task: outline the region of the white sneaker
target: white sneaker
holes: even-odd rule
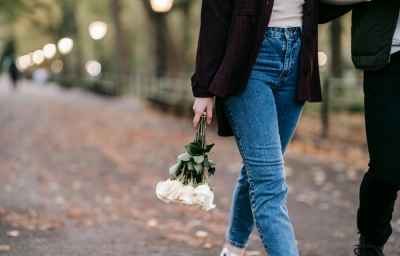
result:
[[[223,248],[222,252],[221,252],[220,256],[229,256],[227,255],[228,251],[228,248]]]
[[[223,248],[222,252],[221,252],[220,256],[238,256],[238,255],[231,253],[228,255],[228,248]]]

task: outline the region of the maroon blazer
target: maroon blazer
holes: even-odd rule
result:
[[[216,96],[215,109],[218,126],[218,136],[232,136],[233,132],[222,109],[222,98],[227,95],[235,94],[246,89],[253,67],[255,63],[267,30],[272,11],[274,0],[203,0],[201,12],[201,21],[197,52],[195,72],[191,78],[192,89],[194,97],[211,97]],[[322,101],[318,60],[318,29],[317,0],[306,0],[304,6],[302,41],[300,52],[300,67],[298,89],[298,96],[301,101],[318,102]]]

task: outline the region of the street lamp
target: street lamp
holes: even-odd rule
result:
[[[69,38],[64,38],[60,40],[59,39],[58,45],[58,49],[61,54],[65,55],[71,52],[71,51],[73,47],[73,40]]]
[[[105,22],[99,21],[93,21],[89,26],[89,31],[90,35],[94,40],[98,40],[104,37],[107,31],[107,25]]]
[[[167,12],[171,9],[173,4],[173,0],[150,0],[151,6],[154,12]]]
[[[46,58],[47,59],[51,59],[56,53],[56,45],[52,44],[48,44],[43,47],[43,51]]]

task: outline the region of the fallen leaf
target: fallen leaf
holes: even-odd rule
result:
[[[200,220],[190,220],[188,224],[190,226],[201,226],[202,225],[202,221]]]
[[[340,238],[344,238],[345,234],[343,232],[335,231],[334,233],[334,237]]]
[[[197,236],[195,237],[206,237],[210,234],[206,231],[198,230],[200,231],[196,231],[195,235]]]
[[[61,227],[62,226],[58,223],[45,223],[39,226],[39,230],[45,231],[43,230],[49,230],[60,229]]]
[[[59,204],[64,204],[65,202],[65,198],[61,196],[54,198],[54,203]]]
[[[19,236],[20,232],[18,230],[15,230],[7,232],[7,235],[10,237],[15,237]]]
[[[296,197],[296,201],[307,204],[308,205],[313,205],[315,199],[307,195],[301,194]]]
[[[210,249],[212,246],[212,244],[210,243],[206,243],[202,246],[206,249]]]
[[[147,220],[147,225],[151,227],[154,227],[158,225],[156,224],[158,224],[156,220],[149,220],[148,222]]]
[[[357,173],[354,168],[349,168],[346,173],[347,177],[348,180],[352,181],[356,181],[358,177]]]
[[[3,244],[5,245],[0,245],[0,251],[7,251],[11,249],[11,245],[7,244]]]

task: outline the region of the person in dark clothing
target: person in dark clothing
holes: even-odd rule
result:
[[[19,77],[19,71],[17,67],[16,63],[13,57],[12,56],[12,60],[10,65],[8,71],[10,75],[10,77],[12,81],[12,84],[14,91],[17,87],[17,85]]]
[[[333,6],[337,4],[346,4],[346,0],[320,0],[326,4],[319,7],[325,10],[331,10],[331,16],[327,20],[340,16],[353,9],[352,40],[352,59],[356,67],[364,70],[365,117],[368,147],[370,156],[369,170],[364,176],[360,190],[360,203],[357,216],[357,224],[360,234],[360,242],[354,251],[357,256],[383,256],[383,248],[392,233],[391,221],[397,194],[400,189],[400,55],[400,0],[385,0],[373,1],[343,6]]]

